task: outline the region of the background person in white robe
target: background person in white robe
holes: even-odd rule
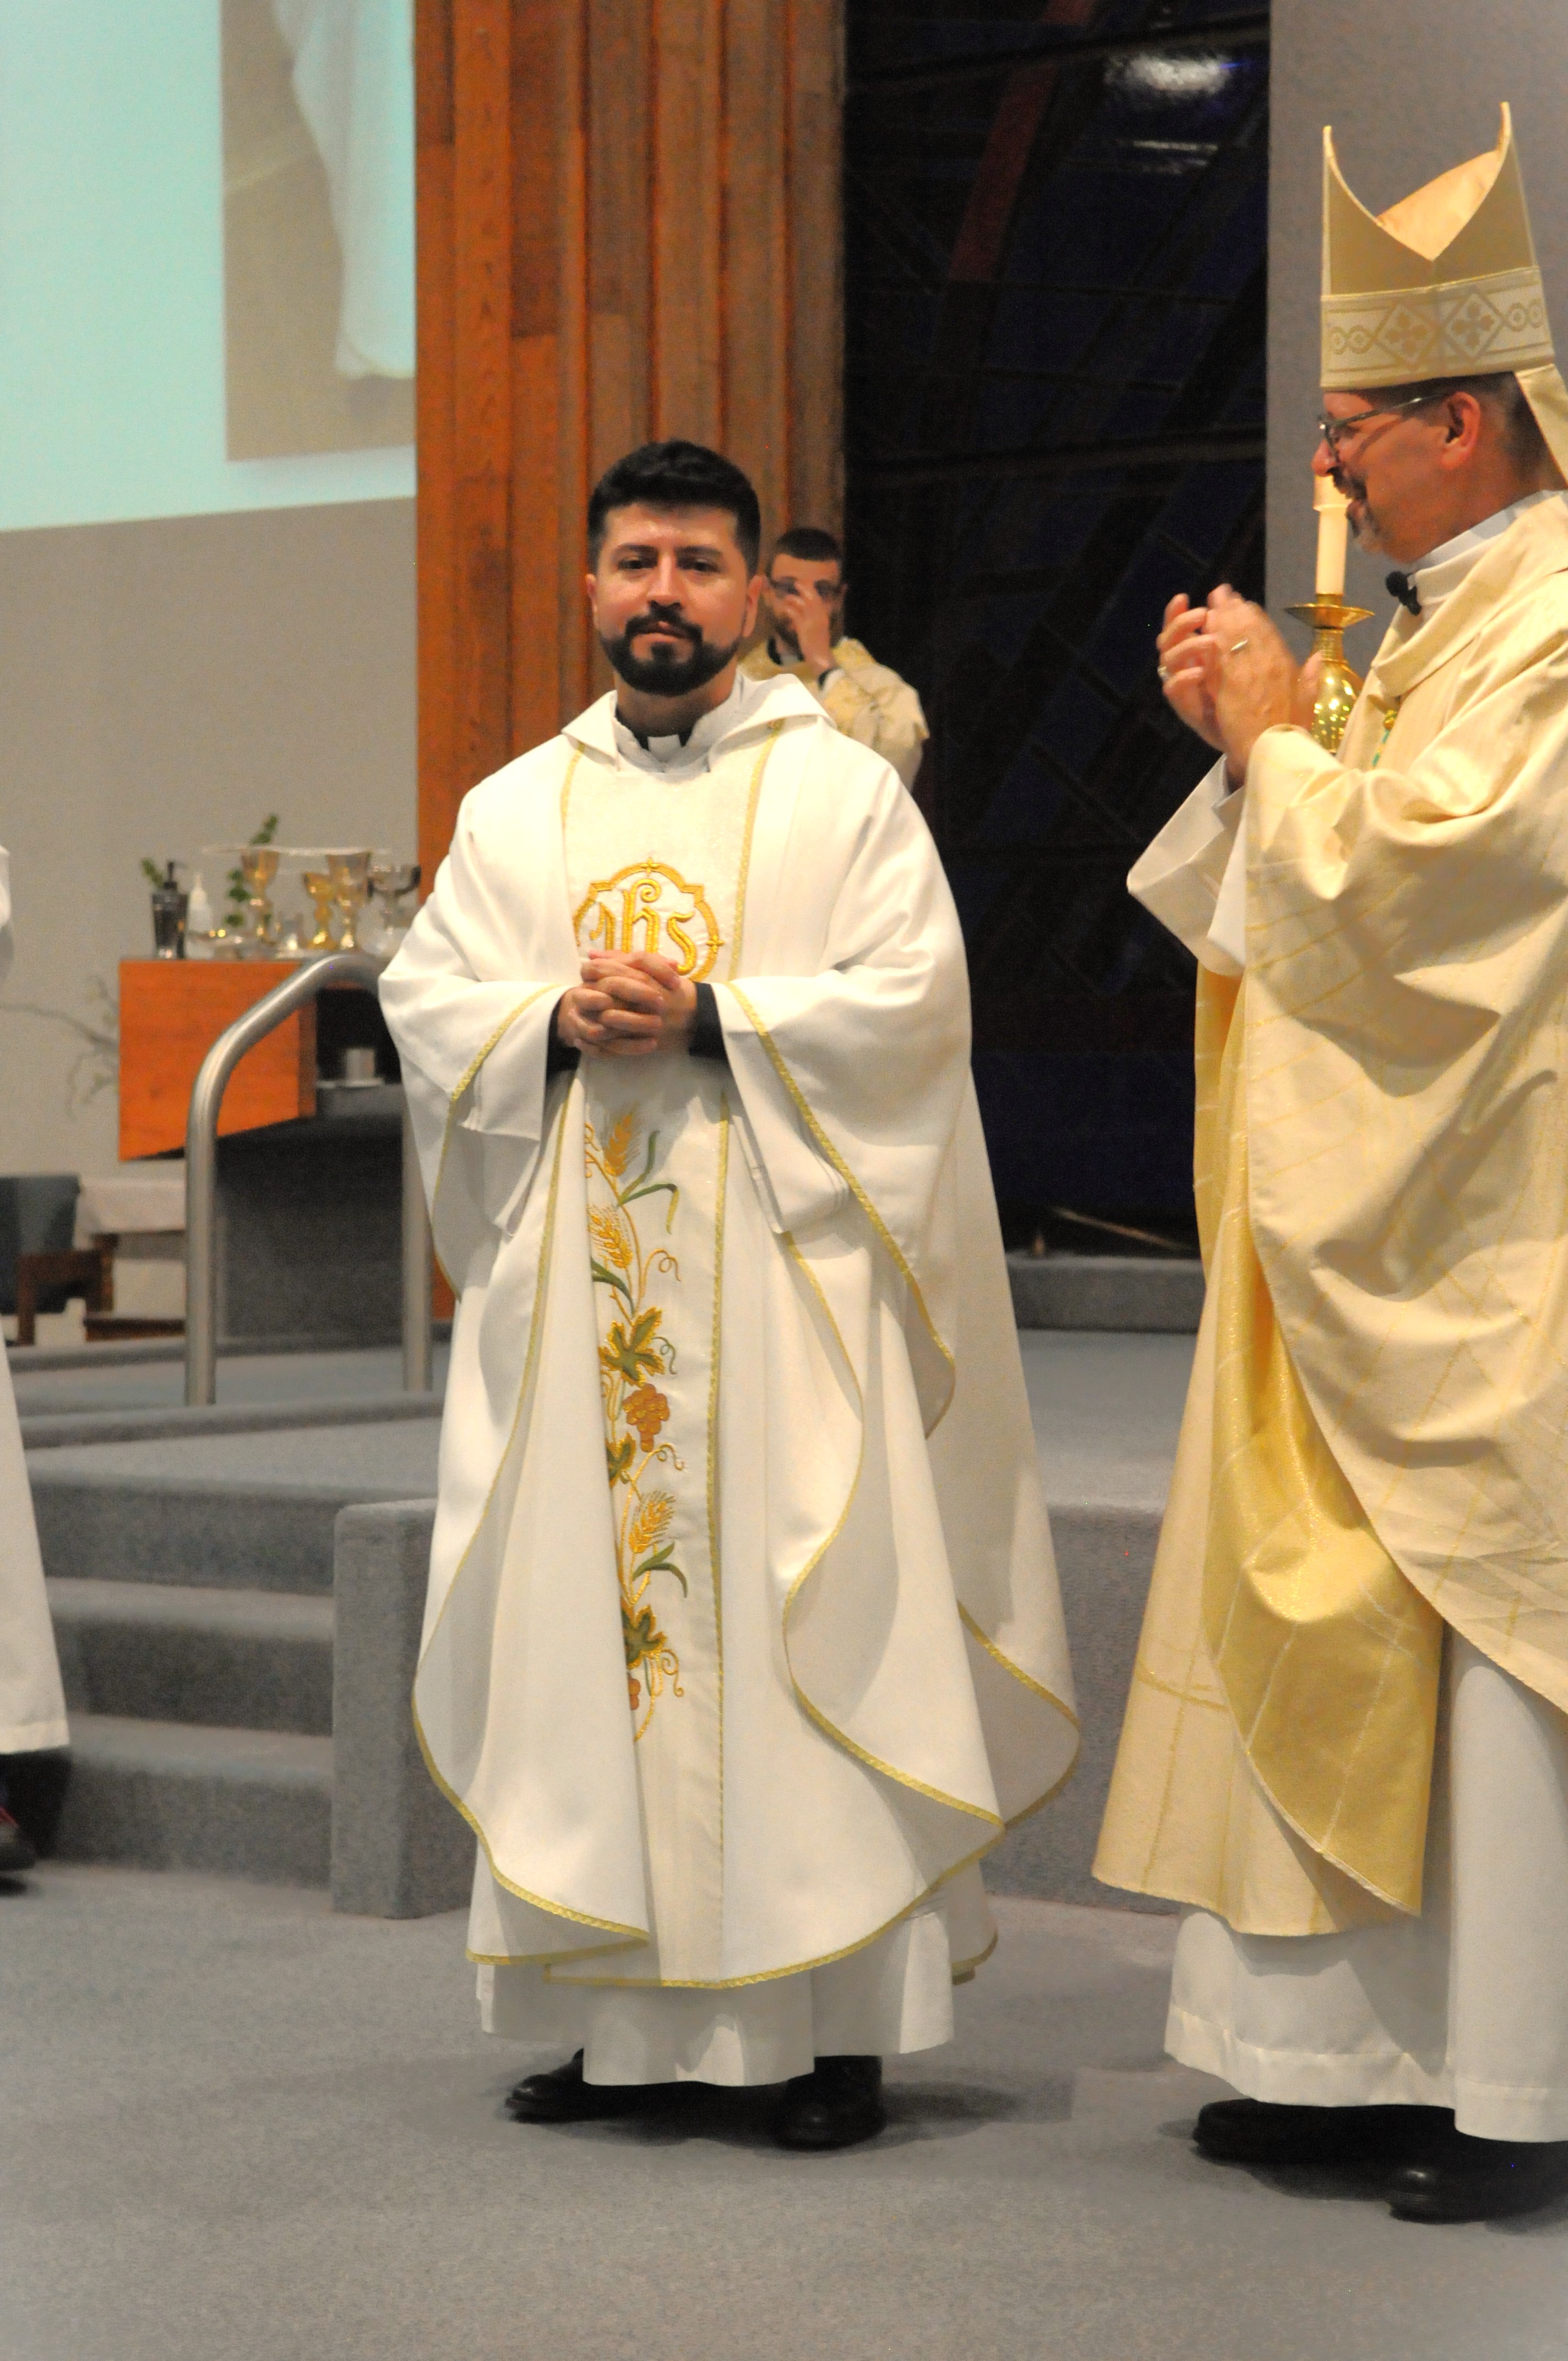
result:
[[[33,1847],[5,1806],[4,1770],[6,1757],[65,1747],[69,1738],[65,1705],[9,1367],[0,1364],[0,1872],[13,1872],[33,1866]],[[0,848],[0,981],[4,980],[13,959],[8,854]]]
[[[578,2051],[512,2094],[526,2120],[615,2114],[657,2085],[787,2083],[778,2136],[795,2147],[839,2147],[881,2128],[881,2059],[949,2038],[953,1989],[994,1943],[977,1861],[1069,1772],[1077,1740],[1055,1572],[969,1060],[967,982],[956,913],[926,826],[888,765],[839,732],[796,681],[738,682],[735,662],[757,611],[758,504],[745,476],[712,451],[679,443],[647,446],[612,467],[590,502],[588,595],[617,689],[468,796],[433,894],[381,986],[419,1135],[441,1257],[459,1292],[416,1717],[433,1772],[480,1838],[469,1938],[488,2027]]]

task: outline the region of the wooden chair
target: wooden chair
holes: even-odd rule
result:
[[[87,1315],[114,1312],[114,1256],[116,1241],[112,1235],[97,1236],[87,1248],[17,1254],[16,1268],[16,1345],[23,1346],[34,1345],[39,1296],[56,1294],[61,1287],[82,1294]]]

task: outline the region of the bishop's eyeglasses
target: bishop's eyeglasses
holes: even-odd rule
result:
[[[1347,418],[1334,420],[1320,414],[1316,422],[1319,439],[1327,445],[1332,457],[1338,460],[1342,440],[1346,436],[1356,433],[1372,421],[1381,416],[1393,416],[1412,411],[1442,397],[1424,390],[1397,402],[1374,405]]]

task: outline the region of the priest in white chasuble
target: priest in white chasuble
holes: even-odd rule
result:
[[[956,912],[925,822],[887,763],[839,733],[799,683],[736,678],[757,605],[758,503],[745,476],[716,453],[676,442],[634,452],[602,479],[590,502],[588,596],[617,686],[560,733],[471,793],[432,895],[381,986],[421,1142],[439,1253],[458,1293],[417,1718],[432,1770],[479,1838],[470,1934],[487,2026],[576,2053],[512,2094],[524,2120],[614,2114],[678,2082],[784,2083],[777,2132],[794,2147],[836,2147],[881,2128],[881,2059],[949,2037],[953,1991],[993,1945],[978,1861],[1067,1776],[1077,1739],[1056,1577],[969,1057],[968,985]]]
[[[1402,2219],[1453,2222],[1530,2209],[1568,2185],[1568,421],[1507,111],[1497,145],[1374,219],[1348,192],[1326,142],[1322,421],[1313,467],[1339,484],[1357,538],[1392,559],[1397,610],[1335,753],[1312,736],[1313,688],[1263,612],[1221,588],[1201,609],[1173,600],[1158,643],[1168,700],[1223,759],[1133,872],[1131,887],[1199,958],[1197,1191],[1210,1286],[1175,1475],[1096,1870],[1107,1881],[1188,1904],[1178,1942],[1168,2046],[1247,2094],[1201,2111],[1198,2145],[1215,2158],[1376,2170]]]

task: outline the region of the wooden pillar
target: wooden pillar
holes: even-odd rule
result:
[[[643,440],[681,434],[724,448],[755,480],[769,533],[794,521],[838,525],[841,511],[840,0],[417,0],[419,350],[420,851],[427,885],[448,842],[461,796],[488,772],[551,734],[609,679],[590,634],[583,593],[585,507],[593,480],[617,456]]]

